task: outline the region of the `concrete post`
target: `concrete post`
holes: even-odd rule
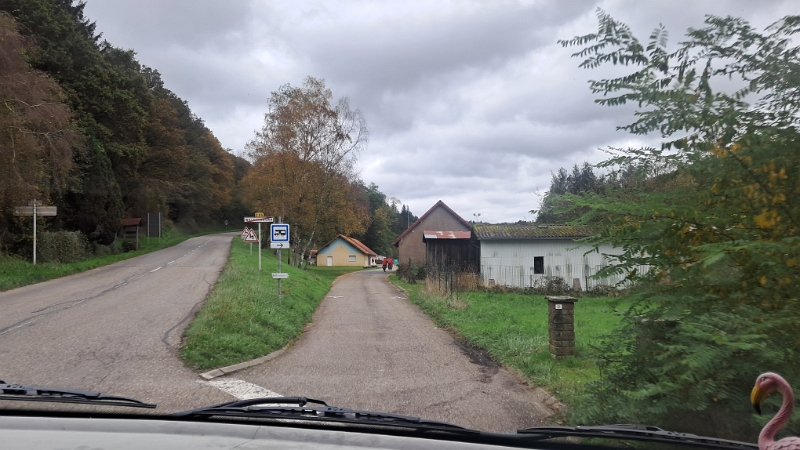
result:
[[[551,356],[555,359],[562,359],[576,354],[575,345],[574,316],[574,303],[578,301],[576,298],[564,296],[547,296],[548,306],[549,330],[549,344]]]

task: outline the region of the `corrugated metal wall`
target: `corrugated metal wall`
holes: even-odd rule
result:
[[[625,277],[621,275],[600,280],[589,278],[611,262],[602,254],[617,254],[621,252],[608,245],[601,246],[597,252],[592,247],[564,239],[542,239],[540,240],[523,240],[481,241],[481,277],[484,284],[514,287],[535,287],[544,283],[551,277],[560,277],[572,288],[575,277],[580,280],[581,289],[586,290],[601,285],[613,286]],[[534,257],[543,257],[544,265],[542,274],[534,273]],[[638,269],[646,271],[646,267]]]

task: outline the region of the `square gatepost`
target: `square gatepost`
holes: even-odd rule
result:
[[[574,319],[574,304],[578,301],[576,298],[567,296],[547,296],[548,306],[549,338],[549,344],[551,357],[555,359],[562,359],[576,355],[575,342]]]

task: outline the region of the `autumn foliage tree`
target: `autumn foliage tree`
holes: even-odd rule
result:
[[[608,224],[595,240],[625,248],[616,265],[606,269],[626,274],[641,286],[619,329],[600,345],[598,355],[602,379],[590,386],[591,397],[574,409],[573,419],[585,423],[647,423],[685,431],[754,441],[763,422],[754,421],[747,399],[754,379],[760,372],[775,371],[800,385],[800,342],[796,328],[800,318],[800,50],[791,40],[800,30],[800,16],[786,16],[761,33],[737,17],[707,17],[703,28],[688,30],[686,39],[670,51],[665,28],[658,27],[643,44],[625,26],[600,10],[598,32],[562,42],[565,46],[583,47],[574,55],[583,59],[582,67],[591,68],[612,64],[634,68],[622,77],[591,81],[590,86],[601,104],[613,106],[631,103],[640,106],[634,122],[619,128],[638,135],[657,134],[663,138],[662,147],[617,150],[604,167],[670,168],[661,178],[673,177],[671,188],[638,193],[633,197],[590,195],[574,198],[578,206],[591,209],[582,220]],[[635,272],[636,265],[651,265],[648,273]],[[788,432],[798,434],[798,423],[791,423]]]
[[[0,151],[2,159],[0,189],[15,199],[0,199],[4,207],[0,216],[0,249],[15,252],[13,243],[28,233],[11,230],[14,221],[6,207],[10,204],[25,204],[35,197],[59,206],[59,215],[46,222],[53,229],[82,232],[95,247],[114,244],[122,217],[144,217],[147,212],[163,212],[166,224],[175,224],[191,231],[243,215],[237,183],[250,164],[226,151],[188,104],[166,88],[157,70],[140,65],[133,50],[118,49],[95,32],[95,24],[84,15],[85,2],[76,0],[2,0],[0,6],[4,28],[19,31],[3,35],[0,89],[4,105],[0,114],[4,127]]]
[[[367,143],[368,137],[366,124],[359,111],[351,109],[345,97],[333,104],[331,91],[325,87],[323,80],[307,77],[302,87],[285,85],[272,94],[263,127],[247,145],[254,166],[243,182],[248,202],[257,210],[279,217],[292,226],[292,245],[302,262],[316,243],[324,243],[337,235],[363,232],[369,223],[368,205],[363,192],[358,189],[355,167],[358,155]]]
[[[0,222],[0,243],[9,232],[9,227],[12,222],[11,215],[14,206],[27,205],[33,198],[49,204],[52,193],[63,192],[67,187],[68,176],[72,168],[72,147],[78,140],[71,123],[72,114],[65,103],[65,95],[56,82],[41,72],[34,70],[24,59],[24,52],[32,43],[20,35],[15,21],[8,15],[0,13],[0,216],[5,216]]]

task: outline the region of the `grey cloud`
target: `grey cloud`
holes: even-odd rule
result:
[[[796,0],[754,1],[671,0],[665,1],[612,0],[553,2],[331,2],[321,1],[293,2],[158,0],[89,0],[86,13],[114,46],[135,49],[141,62],[161,71],[167,87],[186,100],[226,146],[239,151],[260,125],[271,93],[284,83],[300,84],[306,75],[324,78],[336,97],[348,96],[351,106],[362,111],[370,129],[370,146],[362,156],[362,179],[377,183],[385,194],[402,199],[418,216],[440,198],[468,219],[478,211],[486,221],[520,220],[539,203],[536,193],[548,189],[551,172],[587,160],[594,163],[605,157],[596,149],[637,140],[615,128],[633,121],[635,106],[607,108],[596,105],[586,81],[616,74],[622,69],[579,70],[579,60],[569,56],[575,49],[560,48],[555,41],[595,31],[594,11],[598,6],[629,25],[643,41],[660,22],[668,28],[673,45],[682,39],[688,26],[702,27],[704,14],[744,16],[760,28],[789,12],[797,12]],[[658,135],[643,138],[645,142],[657,142]]]
[[[249,26],[251,7],[249,3],[240,1],[228,2],[221,2],[214,0],[138,0],[134,2],[125,0],[88,1],[85,11],[91,20],[97,20],[97,30],[114,44],[118,42],[128,42],[137,44],[134,49],[146,48],[158,51],[174,46],[190,48],[208,48],[228,51],[245,42],[244,36]]]

